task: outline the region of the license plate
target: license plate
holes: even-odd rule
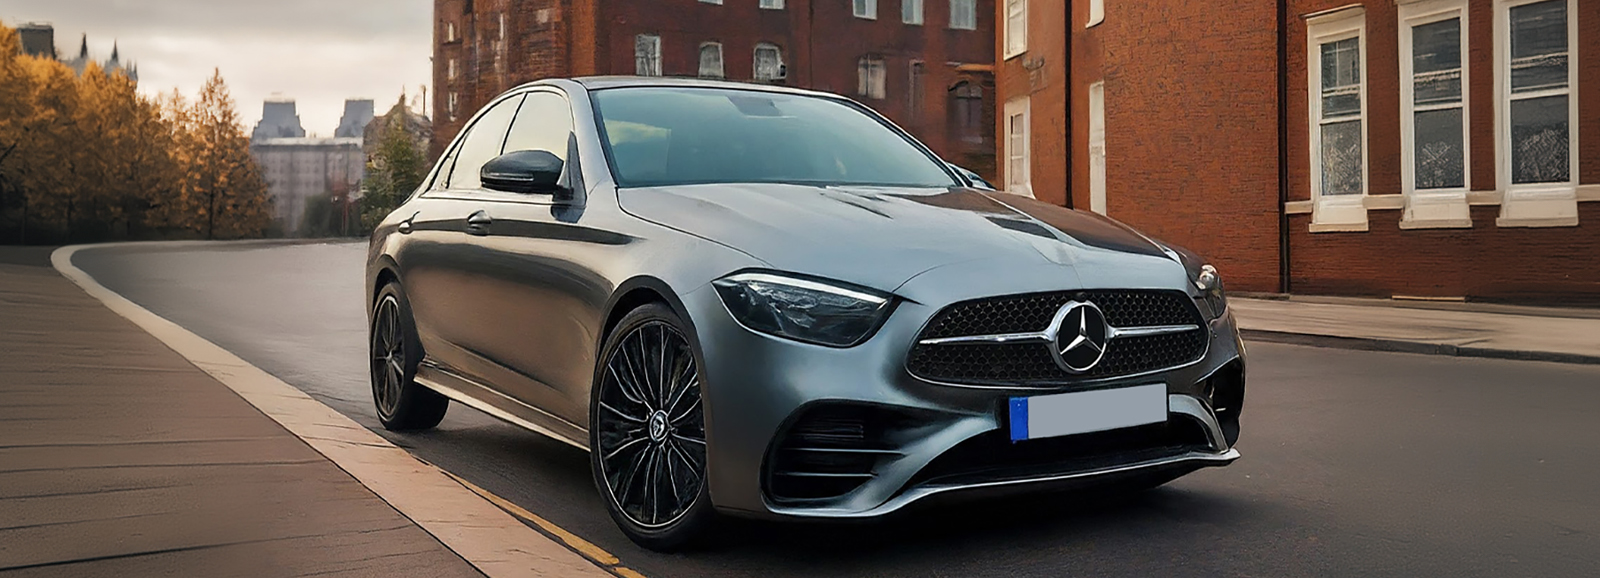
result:
[[[1010,433],[1012,441],[1017,441],[1086,433],[1165,422],[1168,411],[1167,391],[1164,383],[1130,387],[1030,397],[1012,397],[1009,401]]]

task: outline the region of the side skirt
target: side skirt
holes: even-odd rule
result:
[[[587,430],[551,414],[507,396],[471,379],[453,372],[426,359],[420,364],[415,378],[416,382],[453,400],[507,422],[571,445],[585,451],[589,451]]]

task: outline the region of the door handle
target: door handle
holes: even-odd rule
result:
[[[397,225],[397,231],[402,234],[407,235],[413,231],[413,221],[419,213],[415,213],[410,217],[409,217]]]
[[[474,235],[485,236],[489,234],[489,230],[493,220],[485,211],[480,210],[469,216],[467,220],[467,232]]]

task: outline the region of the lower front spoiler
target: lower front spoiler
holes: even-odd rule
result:
[[[915,487],[870,510],[858,511],[827,509],[772,507],[771,512],[785,518],[823,520],[857,520],[883,517],[900,511],[916,503],[936,498],[953,500],[991,498],[1015,494],[1115,486],[1122,483],[1134,484],[1149,480],[1168,481],[1203,468],[1229,465],[1241,456],[1237,450],[1231,448],[1218,453],[1192,451],[1177,455],[1108,467],[1042,476],[950,485],[931,484]]]

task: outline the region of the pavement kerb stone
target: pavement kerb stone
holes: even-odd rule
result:
[[[82,249],[128,245],[128,243],[61,247],[50,256],[55,269],[114,312],[128,319],[220,382],[313,448],[490,578],[565,576],[607,577],[615,575],[523,523],[434,466],[427,464],[310,396],[201,337],[107,289],[71,263],[72,255]]]
[[[1470,357],[1583,364],[1600,364],[1600,355],[1586,355],[1556,352],[1512,350],[1474,347],[1373,338],[1327,335],[1254,329],[1240,329],[1241,335],[1247,339],[1280,343],[1349,349],[1411,353],[1463,357]]]

